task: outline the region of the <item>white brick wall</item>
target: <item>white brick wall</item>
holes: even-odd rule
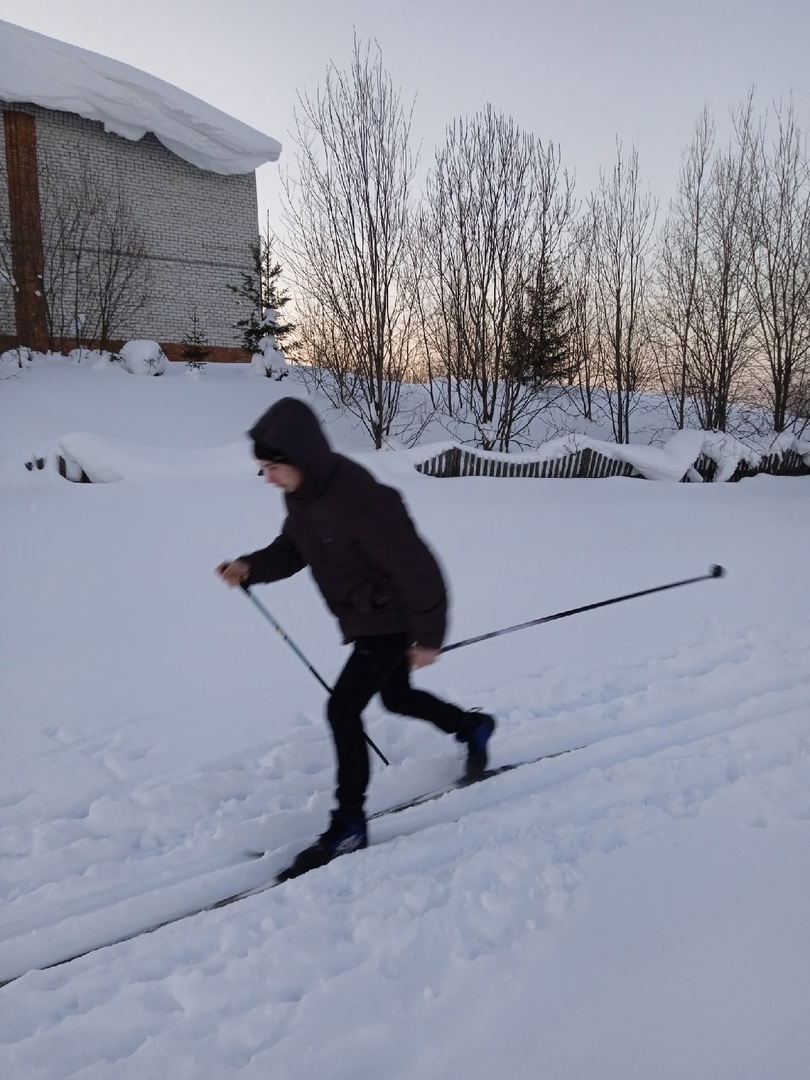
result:
[[[41,175],[47,170],[49,178],[72,175],[88,161],[103,175],[122,183],[135,218],[144,233],[152,261],[149,305],[136,318],[136,325],[122,327],[116,336],[153,338],[165,342],[180,342],[188,331],[192,311],[195,305],[209,345],[237,346],[240,340],[232,324],[243,315],[227,285],[239,283],[241,271],[251,269],[250,247],[258,240],[258,218],[255,173],[225,176],[199,169],[168,151],[151,133],[136,142],[104,132],[102,125],[75,115],[29,106],[17,107],[36,115],[38,156]],[[0,206],[5,196],[5,160],[0,167]],[[8,311],[0,289],[0,319]],[[13,318],[11,326],[0,328],[13,333]]]

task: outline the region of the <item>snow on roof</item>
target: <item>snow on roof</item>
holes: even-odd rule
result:
[[[265,162],[278,160],[282,144],[172,85],[121,62],[0,20],[0,100],[15,103],[32,103],[48,109],[72,113],[102,123],[105,130],[134,141],[151,131],[169,150],[199,168],[223,174],[246,174]]]

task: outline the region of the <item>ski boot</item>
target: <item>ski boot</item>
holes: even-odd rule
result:
[[[300,852],[290,867],[278,874],[276,879],[279,883],[299,876],[328,863],[337,857],[367,847],[368,841],[365,817],[362,813],[358,816],[349,816],[339,810],[332,812],[332,820],[330,826],[311,846]]]
[[[463,783],[473,783],[484,778],[488,764],[488,743],[495,729],[495,719],[488,714],[473,711],[469,715],[468,726],[457,735],[457,740],[467,745],[467,755]]]

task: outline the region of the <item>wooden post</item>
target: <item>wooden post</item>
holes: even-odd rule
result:
[[[15,316],[18,344],[43,353],[48,347],[47,311],[44,289],[44,259],[35,120],[30,114],[7,109],[3,112],[7,171],[12,269],[15,283]]]

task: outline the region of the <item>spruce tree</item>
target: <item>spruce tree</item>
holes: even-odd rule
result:
[[[206,347],[207,340],[198,318],[196,305],[192,312],[190,329],[183,338],[184,349],[182,355],[185,360],[189,370],[198,370],[204,367],[206,359],[211,351]]]
[[[563,284],[549,260],[544,259],[539,262],[532,281],[525,287],[512,324],[509,343],[510,358],[514,374],[525,382],[539,385],[567,381],[572,365],[568,324],[568,307]]]
[[[228,289],[236,295],[247,310],[245,315],[234,324],[241,333],[243,347],[250,353],[259,353],[261,340],[266,335],[265,311],[273,309],[280,314],[290,298],[280,287],[281,266],[275,261],[272,249],[272,241],[268,226],[265,231],[251,248],[251,270],[242,272],[240,285],[228,284]],[[279,345],[283,345],[285,339],[295,329],[294,324],[276,321],[272,329]]]

